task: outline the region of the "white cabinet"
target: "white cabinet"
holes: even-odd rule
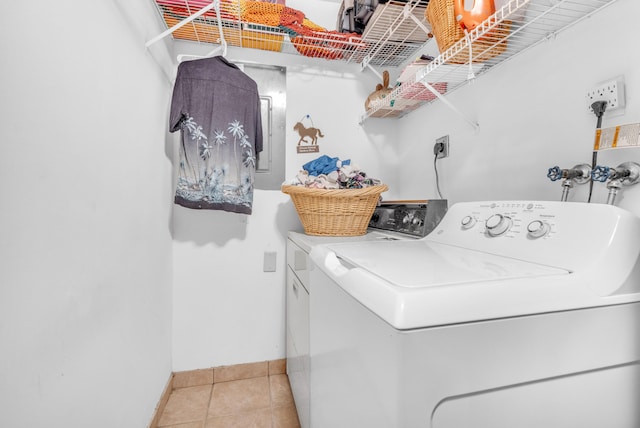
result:
[[[295,402],[301,427],[306,428],[310,427],[310,405],[309,396],[310,392],[309,339],[309,288],[308,284],[310,263],[309,254],[289,239],[287,244],[286,302],[286,342],[287,372]]]

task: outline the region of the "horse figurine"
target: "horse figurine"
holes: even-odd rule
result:
[[[313,127],[307,129],[301,122],[297,122],[294,126],[293,129],[299,133],[300,139],[297,144],[299,146],[301,142],[305,141],[306,143],[305,137],[311,137],[311,145],[317,145],[317,137],[324,137],[321,130]]]

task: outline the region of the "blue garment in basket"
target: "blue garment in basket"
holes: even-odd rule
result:
[[[332,158],[326,155],[322,155],[322,156],[303,165],[303,169],[308,172],[310,176],[317,176],[323,174],[328,174],[339,169],[337,165],[340,160],[338,157]],[[350,160],[349,159],[341,161],[341,165],[350,165]]]

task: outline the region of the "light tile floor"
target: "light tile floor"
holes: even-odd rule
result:
[[[244,379],[218,382],[212,384],[178,388],[173,390],[159,420],[158,427],[170,428],[296,428],[300,427],[287,375],[282,373]]]

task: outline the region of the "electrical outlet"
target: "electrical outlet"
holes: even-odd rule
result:
[[[437,159],[444,158],[449,156],[449,136],[447,135],[436,139],[434,146],[434,153]]]
[[[625,107],[625,90],[624,77],[622,76],[601,83],[594,87],[586,93],[586,100],[588,111],[594,113],[591,106],[594,102],[601,101],[606,101],[607,103],[606,111],[619,109]]]

